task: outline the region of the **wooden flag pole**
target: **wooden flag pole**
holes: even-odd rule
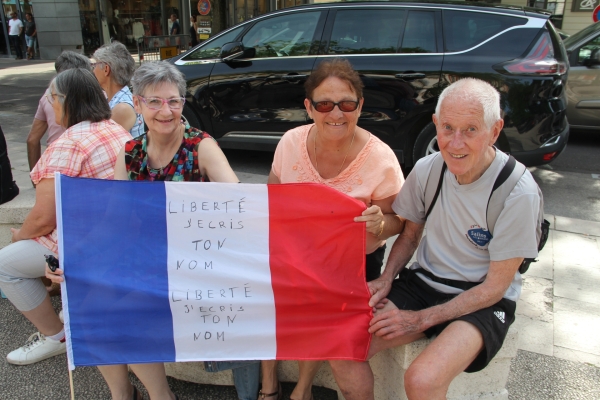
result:
[[[75,400],[74,392],[73,377],[72,371],[73,370],[69,369],[69,379],[71,395],[71,400]]]

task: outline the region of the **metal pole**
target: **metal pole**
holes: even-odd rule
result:
[[[6,43],[7,53],[9,57],[12,57],[12,55],[10,47],[10,43],[8,37],[8,33],[9,33],[7,29],[8,25],[6,22],[4,13],[4,9],[3,8],[1,15],[0,15],[2,23],[2,28],[4,32],[4,38]]]

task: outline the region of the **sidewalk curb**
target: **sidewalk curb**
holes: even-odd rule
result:
[[[600,222],[583,220],[579,219],[565,217],[546,214],[545,217],[551,224],[550,229],[563,232],[579,234],[590,236],[595,236],[600,237]]]

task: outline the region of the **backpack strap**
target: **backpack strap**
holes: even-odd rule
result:
[[[427,219],[433,208],[441,191],[444,174],[447,168],[447,166],[439,152],[436,155],[425,186],[425,208],[426,210],[425,219]]]
[[[510,155],[508,160],[498,175],[495,181],[491,192],[488,201],[486,213],[487,225],[488,231],[493,235],[493,231],[498,218],[503,209],[505,201],[525,172],[527,168],[521,163],[516,161],[512,155]]]

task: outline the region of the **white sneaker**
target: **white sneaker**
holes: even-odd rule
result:
[[[21,365],[26,365],[35,363],[60,354],[66,353],[66,343],[64,342],[49,340],[43,334],[36,332],[30,336],[26,344],[22,347],[13,351],[7,355],[7,362],[12,364]]]
[[[58,315],[59,318],[62,323],[64,324],[64,321],[63,310],[61,310]]]

